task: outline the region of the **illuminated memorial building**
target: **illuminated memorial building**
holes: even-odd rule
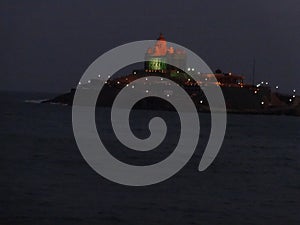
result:
[[[185,51],[181,49],[174,49],[174,47],[167,45],[167,41],[162,34],[160,34],[154,46],[149,48],[148,49],[145,54],[145,58],[144,69],[134,70],[132,74],[120,77],[111,82],[118,82],[119,84],[123,83],[128,83],[140,77],[152,75],[157,75],[168,78],[186,86],[193,86],[197,85],[201,86],[212,85],[224,86],[235,87],[244,87],[243,79],[244,80],[243,76],[238,75],[234,75],[230,73],[226,74],[219,70],[217,70],[215,74],[201,74],[198,72],[196,72],[194,68],[187,68],[187,55]],[[179,68],[184,68],[191,74],[197,75],[199,79],[197,84],[188,74]]]
[[[178,49],[174,49],[171,45],[168,49],[167,42],[165,39],[162,34],[160,34],[154,47],[148,49],[145,55],[145,71],[148,72],[160,72],[164,73],[164,72],[173,70],[177,70],[177,68],[175,67],[182,68],[186,68],[186,55],[185,51]],[[171,62],[168,65],[167,62]]]
[[[202,90],[213,86],[220,86],[224,95],[227,107],[233,109],[260,109],[268,106],[271,101],[271,92],[269,86],[262,86],[258,87],[251,84],[245,84],[243,76],[230,73],[224,73],[220,70],[218,70],[214,73],[201,73],[192,67],[187,67],[187,53],[181,49],[176,49],[173,47],[168,45],[166,40],[161,33],[154,45],[155,46],[145,49],[145,60],[143,69],[134,70],[131,74],[112,79],[107,82],[107,86],[112,88],[109,90],[121,89],[137,79],[149,76],[157,76],[162,77],[161,81],[156,84],[165,92],[169,95],[168,86],[169,83],[167,79],[170,79],[178,84],[190,95],[194,102],[201,110],[208,105],[208,102],[205,95]],[[193,80],[189,74],[191,74],[198,77],[197,81]],[[186,68],[187,73],[180,69],[178,68]],[[144,81],[140,81],[142,86]],[[162,78],[167,78],[166,80]]]
[[[162,78],[156,85],[162,88],[167,97],[171,95],[169,89],[170,82],[167,80],[169,79],[175,82],[183,88],[190,96],[199,111],[209,111],[208,102],[202,89],[208,89],[213,86],[219,86],[223,93],[228,111],[236,112],[265,113],[273,113],[273,107],[281,114],[283,111],[282,107],[290,107],[294,102],[295,97],[281,95],[278,93],[272,93],[270,86],[266,83],[262,83],[257,85],[251,84],[245,84],[243,76],[230,73],[224,73],[220,70],[216,70],[215,73],[201,73],[194,68],[187,67],[187,53],[181,49],[176,49],[172,46],[168,46],[166,39],[160,34],[154,46],[145,50],[145,60],[143,69],[133,70],[132,73],[111,78],[105,82],[105,95],[99,103],[101,105],[110,106],[120,90],[127,86],[132,82],[140,78],[150,76],[158,76]],[[78,88],[87,90],[97,89],[97,83],[104,82],[98,74],[98,79],[89,80],[87,84],[79,84]],[[161,109],[162,105],[156,104],[156,102],[151,105],[148,100],[147,106],[142,106],[145,108],[155,106]],[[67,102],[68,98],[62,97],[53,101],[59,101],[63,98],[63,102]],[[71,95],[67,95],[71,100],[76,89],[72,89]],[[196,82],[189,74],[199,77]],[[145,85],[145,81],[140,81],[141,85]],[[179,68],[186,68],[187,73]]]
[[[107,82],[107,86],[112,88],[109,90],[117,89],[121,89],[126,86],[136,79],[148,76],[160,76],[172,80],[181,86],[191,97],[195,103],[197,105],[202,108],[208,105],[208,102],[201,88],[208,88],[212,86],[220,86],[224,95],[227,107],[235,109],[251,109],[263,108],[271,102],[270,88],[266,86],[260,86],[259,88],[251,84],[245,84],[243,76],[230,73],[224,73],[220,70],[216,70],[215,74],[201,73],[193,68],[187,67],[187,55],[185,51],[181,49],[176,49],[172,46],[168,46],[166,40],[162,34],[160,34],[154,46],[147,49],[145,49],[145,61],[143,69],[134,70],[131,74],[112,79]],[[162,85],[162,88],[167,90],[169,81],[165,80],[160,80],[162,81],[156,85]],[[184,71],[178,68],[185,68],[189,73],[198,77],[197,82],[189,75]]]

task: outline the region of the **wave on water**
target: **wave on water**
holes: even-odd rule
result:
[[[25,103],[39,104],[43,103],[47,101],[49,101],[49,99],[41,99],[37,100],[36,99],[32,100],[24,100]],[[68,104],[57,102],[48,102],[49,104],[54,105],[58,105],[67,106]]]
[[[23,101],[26,103],[30,103],[39,104],[45,102],[43,101],[47,101],[50,99],[41,99],[37,100],[27,100]]]
[[[49,102],[49,104],[54,105],[68,106],[69,105],[65,103],[53,102]]]

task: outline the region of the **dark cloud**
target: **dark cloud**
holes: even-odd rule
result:
[[[206,0],[202,1],[61,1],[52,1],[1,1],[0,6],[1,47],[0,56],[1,76],[0,89],[48,91],[65,91],[77,83],[83,72],[93,60],[106,51],[120,44],[132,41],[146,39],[153,39],[162,31],[168,40],[181,44],[191,49],[201,56],[213,69],[217,68],[243,74],[251,81],[252,61],[255,56],[257,64],[256,80],[268,80],[281,86],[287,91],[293,88],[300,89],[299,66],[300,38],[300,6],[296,0],[278,1],[239,1],[235,0],[221,1]]]

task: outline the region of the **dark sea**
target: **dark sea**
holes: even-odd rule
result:
[[[70,106],[43,104],[25,100],[44,99],[54,96],[50,94],[0,92],[0,225],[44,224],[51,225],[67,224],[78,225],[134,225],[173,225],[177,224],[214,225],[232,224],[237,225],[300,224],[300,117],[251,115],[229,115],[225,140],[217,157],[211,166],[201,173],[197,170],[210,130],[210,114],[199,114],[201,125],[201,134],[198,148],[189,163],[179,172],[168,180],[151,186],[139,187],[126,186],[111,182],[97,174],[84,160],[77,146],[73,135]],[[163,148],[145,156],[127,151],[119,150],[118,143],[112,138],[113,134],[106,122],[109,118],[109,108],[97,108],[97,120],[102,126],[101,134],[107,146],[112,147],[112,154],[126,161],[138,164],[146,164],[165,158],[174,144],[165,143]],[[173,117],[176,121],[176,112],[148,112],[136,109],[131,119],[139,122],[131,128],[139,135],[146,135],[148,126],[142,126],[145,118],[153,113],[160,114],[168,120],[168,137],[175,140],[178,136],[178,121],[171,122]]]

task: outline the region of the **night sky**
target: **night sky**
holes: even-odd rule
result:
[[[300,7],[299,0],[253,0],[249,1],[239,0],[228,0],[166,1],[69,1],[54,0],[48,1],[22,1],[2,0],[0,4],[1,49],[0,53],[1,79],[0,90],[65,92],[77,83],[85,70],[94,60],[106,51],[121,44],[137,40],[154,39],[162,32],[168,41],[176,42],[194,51],[214,70],[219,68],[226,72],[243,74],[249,83],[251,79],[253,59],[256,58],[256,81],[269,81],[272,86],[279,85],[281,90],[289,94],[293,88],[300,90]]]

